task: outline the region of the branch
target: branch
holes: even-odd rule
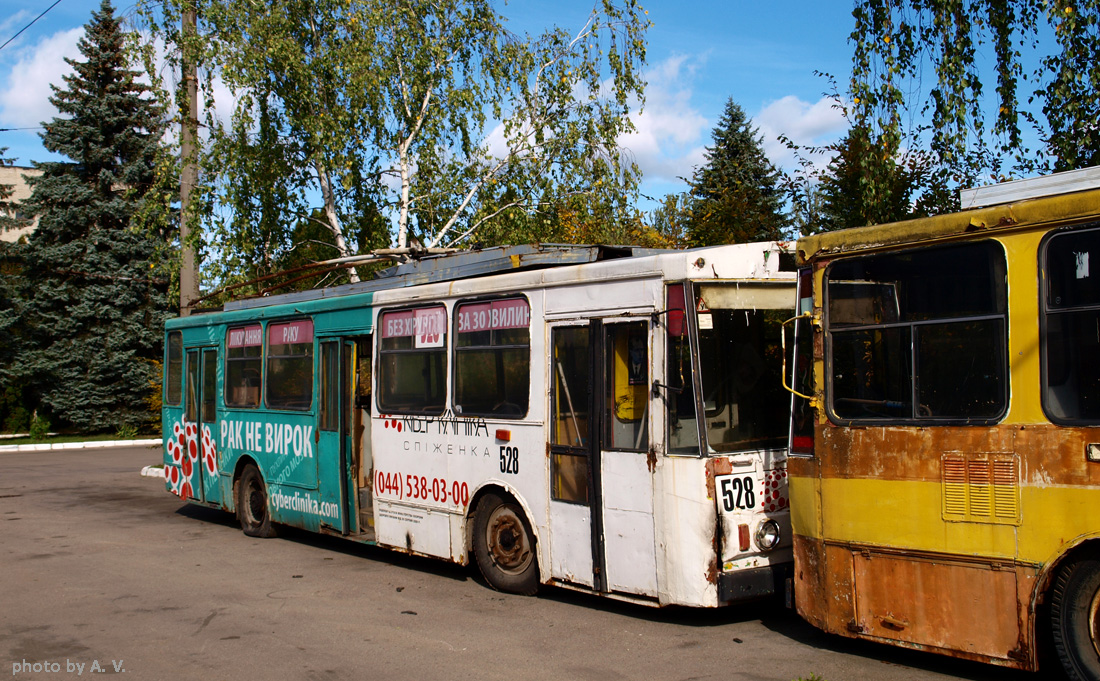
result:
[[[442,228],[437,233],[428,245],[428,247],[434,247],[441,241],[443,237],[457,221],[461,214],[473,199],[479,189],[483,187],[496,173],[510,161],[512,154],[511,154],[497,163],[497,165],[482,175],[480,179],[473,184],[464,196],[462,201]]]

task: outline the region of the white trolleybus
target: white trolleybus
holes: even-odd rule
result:
[[[784,244],[766,243],[671,251],[595,246],[518,246],[427,257],[390,268],[369,282],[241,301],[167,322],[163,417],[166,487],[187,501],[236,513],[246,534],[267,537],[283,524],[464,564],[475,562],[491,587],[529,595],[545,583],[655,605],[717,606],[778,592],[786,587],[792,558],[786,472],[788,398],[782,386],[782,324],[796,305],[793,261]]]

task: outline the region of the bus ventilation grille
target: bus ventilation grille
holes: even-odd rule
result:
[[[947,452],[942,457],[943,519],[950,521],[1008,524],[1019,524],[1019,464],[1015,454]]]

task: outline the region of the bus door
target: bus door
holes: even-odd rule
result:
[[[652,478],[649,459],[649,335],[647,322],[609,320],[605,323],[599,320],[583,325],[563,325],[552,327],[550,452],[551,458],[550,549],[552,577],[606,592],[651,594],[656,592],[656,564],[654,536]]]
[[[356,364],[360,344],[354,339],[325,339],[320,342],[320,408],[318,414],[318,442],[319,490],[322,503],[321,525],[345,535],[360,532],[354,497],[359,486],[357,481],[360,456],[359,440],[356,436],[357,411],[356,404]],[[369,337],[362,350],[369,356]]]
[[[184,445],[180,459],[180,471],[183,477],[177,492],[182,498],[211,503],[221,502],[220,488],[218,481],[219,462],[215,444],[217,431],[216,412],[218,353],[216,348],[188,349],[186,356],[186,396],[184,421],[181,427]]]

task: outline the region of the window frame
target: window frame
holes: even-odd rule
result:
[[[265,341],[267,332],[263,324],[258,322],[236,325],[227,325],[225,335],[225,341],[223,392],[223,403],[225,407],[236,409],[257,409],[263,406],[266,394],[265,389],[265,373],[267,355]],[[257,398],[254,404],[230,402],[230,397],[233,388],[238,387],[229,383],[232,375],[230,368],[230,362],[250,362],[256,360],[259,364],[259,382]],[[231,357],[230,336],[234,331],[246,331],[252,328],[258,328],[260,333],[259,356],[255,358],[245,357],[236,358]],[[252,345],[243,347],[258,347]]]
[[[1009,412],[1011,397],[1011,375],[1009,359],[1009,325],[1008,256],[1003,244],[995,239],[974,239],[938,245],[911,247],[849,257],[840,257],[830,260],[822,273],[824,349],[826,389],[825,410],[830,422],[842,426],[874,426],[897,425],[919,426],[940,425],[991,425],[1001,422]],[[1003,289],[995,292],[1004,298],[1004,312],[979,314],[866,324],[856,324],[834,327],[831,322],[831,299],[830,272],[835,265],[859,259],[890,257],[952,249],[981,244],[991,244],[1004,269]],[[919,342],[921,328],[954,324],[990,321],[1001,321],[1000,336],[1000,356],[996,361],[1001,383],[1000,408],[994,415],[978,417],[954,416],[919,416],[920,372]],[[909,415],[902,417],[870,418],[848,418],[837,415],[835,407],[836,393],[834,356],[835,334],[866,331],[881,331],[889,329],[907,330],[909,339],[908,373],[909,381]]]
[[[1041,408],[1045,416],[1054,424],[1068,426],[1093,426],[1100,425],[1100,418],[1071,418],[1055,415],[1049,407],[1048,390],[1049,367],[1048,362],[1049,319],[1054,315],[1078,313],[1093,310],[1100,314],[1100,303],[1095,304],[1062,308],[1052,312],[1049,305],[1051,289],[1051,279],[1047,260],[1050,244],[1059,237],[1081,232],[1094,231],[1100,233],[1100,222],[1092,221],[1053,229],[1043,237],[1037,250],[1037,265],[1040,283],[1039,287],[1040,373],[1040,384],[1039,388]],[[1100,269],[1100,261],[1096,264]]]
[[[186,353],[183,344],[182,331],[168,331],[165,341],[164,388],[163,405],[170,407],[183,407],[185,369],[184,369]],[[174,337],[178,342],[178,367],[178,373],[173,383],[172,370],[172,341]],[[174,386],[176,390],[176,399],[172,400]]]
[[[596,407],[600,412],[599,417],[601,424],[600,440],[603,451],[630,452],[647,452],[653,442],[653,434],[651,430],[653,405],[658,403],[653,397],[652,391],[653,361],[653,324],[647,319],[605,319],[600,329],[602,354],[599,363],[603,370],[603,376],[599,378],[602,386],[602,394],[598,396]],[[631,380],[628,367],[625,382],[618,381],[615,343],[620,332],[626,335],[625,341],[629,352],[630,333],[640,330],[646,357],[643,367],[646,376],[640,382]],[[638,400],[644,403],[641,416],[635,419],[620,419],[614,412],[625,407],[615,400],[617,390],[624,393],[633,392]],[[640,432],[634,436],[642,442],[631,446],[625,446],[616,441],[629,434],[625,431],[616,434],[615,422],[624,423],[638,423]],[[637,410],[636,404],[630,409]]]
[[[262,355],[263,361],[263,404],[268,409],[298,413],[309,412],[313,409],[314,399],[314,385],[316,377],[316,365],[317,357],[315,326],[312,317],[305,317],[286,320],[270,321],[265,325],[264,330]],[[280,404],[272,405],[271,392],[273,382],[271,378],[272,373],[270,364],[274,358],[284,360],[299,357],[303,357],[307,355],[273,355],[271,351],[271,334],[274,329],[284,326],[288,326],[303,322],[309,323],[310,333],[308,363],[310,374],[308,383],[309,387],[309,400],[306,405],[294,407]],[[299,342],[292,345],[307,345],[307,342]]]
[[[532,360],[531,347],[532,325],[530,300],[523,293],[514,293],[494,296],[463,299],[454,303],[451,316],[452,326],[450,375],[452,388],[448,404],[456,416],[516,420],[524,420],[531,410]],[[458,392],[459,360],[461,354],[469,352],[500,352],[517,349],[526,350],[527,395],[520,414],[513,414],[467,410],[458,403]],[[469,305],[482,305],[510,301],[521,301],[527,306],[527,327],[511,327],[507,329],[484,329],[490,333],[489,345],[459,346],[460,330],[459,317],[462,307]],[[495,344],[494,339],[497,331],[514,329],[525,328],[527,332],[527,340],[525,344]]]
[[[433,302],[419,305],[387,308],[379,311],[378,316],[374,379],[376,383],[374,391],[378,414],[439,416],[447,412],[449,403],[448,398],[448,389],[449,372],[448,360],[451,329],[447,328],[450,319],[445,302]],[[387,376],[387,366],[384,360],[389,355],[416,354],[419,353],[441,353],[443,364],[440,373],[442,394],[438,408],[414,409],[385,404],[386,392],[384,387]],[[407,349],[386,349],[384,345],[387,338],[385,334],[386,315],[409,312],[415,314],[417,310],[439,309],[444,321],[443,338],[440,347],[415,348]]]

